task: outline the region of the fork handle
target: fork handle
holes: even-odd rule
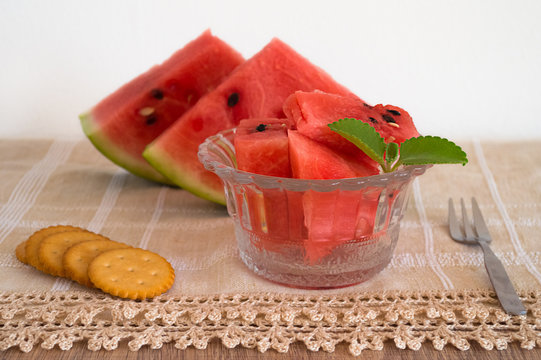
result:
[[[488,243],[479,240],[479,244],[483,250],[485,265],[491,282],[494,288],[500,302],[505,311],[513,315],[522,315],[526,314],[526,310],[515,290],[500,260],[496,256],[488,244]]]

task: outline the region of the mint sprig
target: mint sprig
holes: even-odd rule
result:
[[[468,161],[466,153],[456,144],[444,138],[433,136],[421,136],[405,140],[401,145],[393,142],[387,143],[381,136],[371,125],[360,120],[349,118],[345,118],[327,125],[330,129],[336,132],[354,144],[358,147],[381,166],[384,172],[390,172],[395,170],[401,165],[444,164],[458,163],[465,165]]]

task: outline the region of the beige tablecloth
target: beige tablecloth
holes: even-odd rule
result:
[[[218,338],[228,347],[241,346],[287,351],[290,342],[301,341],[311,350],[333,351],[336,344],[346,341],[352,354],[358,354],[364,349],[382,349],[384,341],[392,339],[397,347],[418,349],[426,341],[441,350],[447,343],[466,350],[474,340],[486,349],[506,347],[507,343],[517,340],[524,349],[541,345],[541,160],[541,141],[522,143],[460,143],[471,159],[467,166],[451,165],[435,166],[415,182],[396,251],[390,264],[374,278],[357,286],[331,291],[302,291],[279,286],[253,275],[241,262],[236,247],[232,221],[223,207],[204,201],[180,189],[158,185],[136,177],[110,163],[86,141],[20,140],[0,139],[0,350],[15,346],[27,352],[34,346],[70,348],[74,341],[86,341],[90,349],[113,349],[124,339],[134,351],[147,344],[156,349],[168,341],[180,348],[191,346],[203,349],[211,339]],[[147,301],[133,301],[115,298],[65,279],[49,276],[19,262],[14,255],[16,246],[36,230],[55,224],[71,224],[101,233],[112,239],[157,252],[169,260],[176,272],[175,284],[166,294]],[[494,294],[478,247],[459,244],[450,239],[447,227],[447,199],[473,196],[478,199],[493,237],[493,249],[506,268],[528,311],[526,316],[511,317],[503,312]]]

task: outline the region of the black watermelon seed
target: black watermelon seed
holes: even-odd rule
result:
[[[394,115],[399,116],[402,114],[398,111],[393,109],[387,109],[387,113],[388,112]]]
[[[156,123],[157,119],[156,115],[153,114],[146,117],[146,123],[147,125],[151,125],[155,123]]]
[[[382,114],[383,119],[388,123],[396,123],[395,119],[389,115],[384,114],[383,116]]]
[[[265,131],[267,127],[265,124],[260,124],[256,127],[256,131],[261,132]]]
[[[371,117],[369,117],[369,120],[373,123],[377,123],[377,120],[375,118]]]
[[[236,105],[238,103],[239,99],[239,94],[237,93],[232,93],[229,97],[227,101],[227,105],[230,107],[232,107]]]
[[[363,103],[364,106],[370,108],[372,108],[372,106],[366,103]]]
[[[154,98],[159,100],[163,99],[164,95],[162,90],[156,88],[156,89],[151,90],[151,96]]]

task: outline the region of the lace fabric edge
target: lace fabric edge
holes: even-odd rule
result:
[[[493,291],[484,290],[436,290],[430,291],[387,291],[366,293],[332,294],[293,294],[261,293],[221,294],[199,296],[165,295],[142,301],[120,299],[99,292],[57,291],[0,292],[0,351],[15,347],[26,353],[38,345],[45,349],[59,348],[68,351],[75,342],[85,341],[89,350],[115,350],[121,341],[126,341],[130,350],[136,351],[145,345],[157,350],[167,343],[174,342],[176,348],[183,349],[192,346],[198,349],[205,349],[210,341],[218,339],[228,348],[239,346],[258,349],[261,353],[271,349],[285,353],[293,342],[302,342],[309,350],[333,352],[337,344],[346,342],[351,355],[360,355],[364,349],[381,350],[389,339],[399,348],[419,349],[423,343],[429,342],[439,351],[449,344],[461,350],[469,350],[471,342],[476,342],[484,349],[505,349],[510,342],[519,342],[522,348],[531,349],[541,345],[541,290],[521,291],[519,295],[528,311],[524,316],[510,316],[503,311]]]

